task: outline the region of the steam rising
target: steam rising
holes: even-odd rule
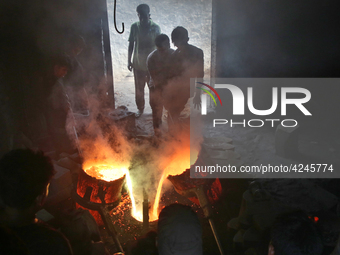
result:
[[[197,139],[197,148],[190,150],[190,134],[188,129],[184,129],[174,136],[168,136],[159,141],[158,145],[152,145],[148,140],[142,141],[132,139],[128,140],[123,127],[116,126],[114,121],[110,119],[108,111],[102,107],[100,100],[95,96],[89,95],[89,104],[90,116],[78,116],[74,119],[71,112],[68,117],[67,128],[69,136],[73,138],[74,143],[79,145],[84,161],[83,170],[98,165],[108,165],[117,171],[121,171],[121,176],[126,175],[129,194],[131,198],[133,211],[132,213],[136,219],[142,220],[143,188],[147,192],[150,204],[153,209],[150,213],[150,220],[156,220],[158,217],[158,201],[154,206],[157,190],[159,190],[159,197],[168,189],[173,186],[165,179],[169,175],[181,174],[195,162],[190,162],[190,153],[196,153],[195,160],[199,150],[200,139]],[[80,139],[76,139],[74,132],[75,123]],[[163,175],[164,185],[159,183]]]

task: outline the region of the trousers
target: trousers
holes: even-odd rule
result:
[[[152,87],[154,88],[150,88],[150,105],[152,109],[153,125],[154,129],[158,129],[160,126],[162,122],[163,103],[162,92],[161,88],[157,87]]]
[[[149,81],[149,75],[148,71],[139,70],[134,69],[134,73],[135,89],[135,99],[137,107],[139,111],[143,111],[145,106],[145,102],[144,93],[145,86]]]

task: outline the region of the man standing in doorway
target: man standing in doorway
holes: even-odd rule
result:
[[[148,56],[156,47],[154,42],[156,37],[160,34],[160,27],[150,19],[150,7],[146,4],[142,4],[138,6],[136,10],[139,18],[139,22],[134,22],[131,26],[129,38],[128,57],[128,69],[134,72],[135,90],[135,97],[136,103],[138,110],[136,114],[137,119],[143,114],[145,104],[144,93],[145,84],[149,82],[149,76],[147,68],[146,61]],[[133,59],[131,63],[132,52],[133,54]]]
[[[164,34],[160,34],[160,35],[156,37],[155,42],[157,49],[150,54],[147,59],[147,65],[150,76],[149,89],[150,87],[150,105],[152,109],[153,123],[154,131],[156,136],[160,135],[160,126],[162,121],[163,101],[163,95],[162,97],[163,90],[166,85],[168,81],[168,73],[170,66],[171,55],[175,51],[170,48],[170,41],[168,36]]]
[[[169,111],[169,119],[168,123],[169,129],[172,133],[177,133],[179,125],[181,112],[186,108],[188,108],[190,103],[189,98],[193,98],[193,103],[195,108],[199,108],[201,103],[200,94],[200,90],[195,90],[196,86],[195,83],[191,84],[190,79],[195,78],[202,79],[204,76],[204,55],[201,49],[188,43],[189,39],[188,32],[184,27],[178,26],[172,31],[171,36],[172,41],[175,47],[177,47],[176,51],[172,54],[171,63],[171,67],[168,71],[169,75],[169,81],[163,93],[164,107]]]

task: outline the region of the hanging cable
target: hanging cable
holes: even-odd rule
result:
[[[120,34],[122,34],[124,31],[124,24],[122,21],[122,31],[119,31],[117,27],[116,20],[116,1],[118,0],[114,0],[114,24],[116,31]]]

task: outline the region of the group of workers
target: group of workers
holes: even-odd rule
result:
[[[135,89],[135,99],[138,110],[136,114],[137,119],[143,114],[145,105],[144,92],[146,83],[150,91],[150,104],[152,112],[154,132],[156,136],[161,134],[161,129],[163,106],[168,112],[167,121],[169,132],[174,133],[178,132],[180,114],[193,96],[195,88],[190,88],[190,78],[204,78],[204,63],[202,50],[188,43],[189,39],[188,32],[184,27],[177,26],[171,33],[171,39],[177,50],[170,49],[170,40],[168,36],[161,33],[161,29],[150,17],[150,7],[146,4],[139,4],[136,10],[140,21],[132,24],[129,37],[128,58],[128,69],[134,73]],[[86,75],[77,57],[85,46],[85,41],[80,35],[74,35],[70,48],[67,52],[56,58],[53,62],[53,72],[51,85],[43,97],[47,99],[45,108],[47,125],[54,146],[59,153],[73,147],[65,130],[67,116],[70,110],[85,109],[82,98],[87,97],[84,85]],[[195,106],[200,106],[200,92],[198,91],[193,99]],[[72,89],[68,88],[67,84],[72,84]],[[86,96],[78,96],[82,93]],[[69,100],[74,97],[77,100]]]
[[[200,106],[200,93],[194,93],[194,87],[190,88],[190,78],[203,78],[204,74],[204,59],[202,50],[188,43],[189,39],[188,32],[184,27],[179,26],[174,29],[171,34],[171,39],[177,50],[170,49],[170,41],[168,36],[161,33],[160,27],[150,19],[150,10],[149,6],[145,4],[141,4],[136,9],[139,19],[139,21],[132,24],[129,37],[128,58],[128,69],[134,72],[135,90],[135,99],[138,110],[135,117],[139,117],[143,114],[145,105],[144,92],[146,83],[150,90],[150,105],[152,109],[153,123],[154,130],[156,135],[160,133],[160,125],[162,122],[162,115],[163,105],[168,111],[168,123],[169,131],[176,130],[179,120],[180,113],[185,107],[189,98],[194,96],[194,104]]]

